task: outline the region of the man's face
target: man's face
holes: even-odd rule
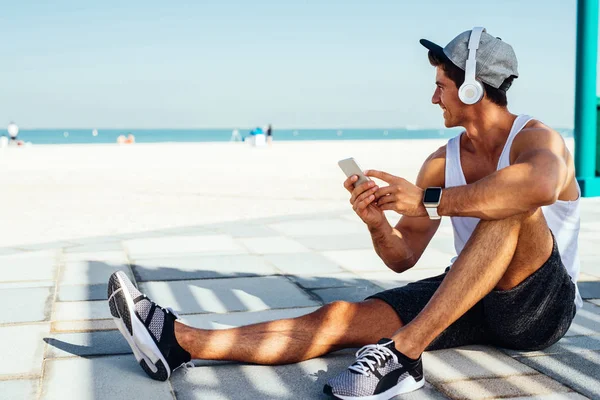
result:
[[[464,118],[465,105],[460,100],[458,96],[458,89],[453,81],[447,77],[443,69],[439,65],[436,69],[436,88],[432,98],[432,103],[438,105],[442,108],[443,112],[444,123],[446,127],[462,126]]]

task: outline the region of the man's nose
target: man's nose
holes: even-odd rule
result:
[[[438,104],[440,102],[439,89],[440,88],[436,88],[436,90],[435,90],[431,100],[433,104]]]

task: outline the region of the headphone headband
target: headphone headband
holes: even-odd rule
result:
[[[465,80],[471,81],[475,81],[476,71],[476,52],[479,46],[482,34],[486,29],[482,27],[474,27],[471,32],[470,37],[468,44],[468,51],[469,49],[468,57],[465,68]]]
[[[476,55],[483,31],[484,33],[486,28],[480,27],[474,27],[471,31],[468,44],[468,56],[465,67],[465,79],[458,92],[459,97],[462,102],[469,105],[477,103],[483,97],[484,91],[483,86],[476,79]]]

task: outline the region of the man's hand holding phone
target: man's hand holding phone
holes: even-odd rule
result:
[[[376,228],[387,220],[383,212],[376,204],[375,193],[379,188],[373,181],[366,177],[354,159],[347,159],[339,161],[339,165],[348,177],[344,182],[344,186],[351,194],[350,202],[354,210],[361,219],[371,228]]]

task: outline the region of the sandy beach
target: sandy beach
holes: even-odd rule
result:
[[[139,232],[161,229],[272,216],[342,210],[349,207],[347,194],[341,185],[345,177],[337,165],[338,159],[354,157],[364,169],[380,169],[414,181],[423,160],[434,150],[444,144],[446,140],[378,140],[374,141],[316,141],[276,142],[269,148],[253,148],[241,143],[188,143],[138,144],[131,146],[105,145],[35,145],[29,148],[6,148],[0,155],[0,185],[3,213],[0,235],[1,247],[17,246]],[[572,149],[572,139],[567,142]]]

